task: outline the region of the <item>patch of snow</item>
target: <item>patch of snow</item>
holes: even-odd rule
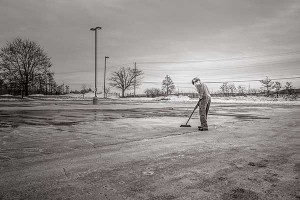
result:
[[[146,97],[135,97],[125,98],[121,98],[115,97],[115,98],[120,100],[124,100],[127,101],[125,100],[134,101],[149,101],[154,100],[154,98]],[[113,96],[112,99],[114,99]]]
[[[0,95],[0,96],[7,97],[12,97],[14,95],[7,94],[3,94],[5,95]]]
[[[260,97],[254,96],[239,96],[235,97],[212,97],[212,102],[219,103],[251,103],[270,104],[276,104],[295,105],[300,105],[300,101],[299,100],[293,101],[287,101],[282,98],[274,98],[259,96]]]
[[[182,101],[180,102],[186,101],[190,101],[190,97],[186,96],[184,96],[180,95],[180,96],[171,95],[169,96],[163,97],[159,97],[155,98],[155,100],[160,101],[165,100],[174,102],[172,101]]]
[[[0,98],[0,101],[7,102],[12,102],[19,101],[19,99],[14,98],[10,98],[4,99],[6,98]]]
[[[35,97],[46,96],[43,94],[31,94],[33,95],[29,95],[29,97]]]

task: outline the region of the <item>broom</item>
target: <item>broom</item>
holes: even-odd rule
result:
[[[198,107],[201,100],[200,98],[196,105],[194,109],[186,123],[187,124],[181,125],[179,126],[182,127],[191,127],[191,125],[188,125],[188,123],[192,116],[194,112],[197,108]]]

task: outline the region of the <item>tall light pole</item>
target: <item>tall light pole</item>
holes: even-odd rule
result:
[[[136,90],[136,62],[133,64],[135,64],[134,71],[134,76],[135,74],[134,81],[134,96],[135,98]]]
[[[93,103],[94,105],[97,104],[98,101],[97,96],[97,30],[99,30],[102,28],[100,27],[96,27],[94,28],[90,28],[91,31],[95,31],[95,97],[93,99]]]
[[[106,59],[110,58],[107,56],[105,56],[105,62],[104,75],[104,98],[108,97],[106,95],[106,88],[105,84],[106,78]]]

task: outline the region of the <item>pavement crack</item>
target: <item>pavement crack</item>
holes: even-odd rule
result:
[[[70,178],[68,176],[65,168],[63,168],[64,173],[67,178]]]
[[[93,146],[93,148],[96,148],[94,143],[93,143],[86,139],[83,140],[85,141]]]

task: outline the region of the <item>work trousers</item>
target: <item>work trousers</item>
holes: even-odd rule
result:
[[[203,97],[199,104],[199,111],[201,127],[205,129],[208,129],[207,118],[208,113],[210,106],[211,101],[211,97]]]

